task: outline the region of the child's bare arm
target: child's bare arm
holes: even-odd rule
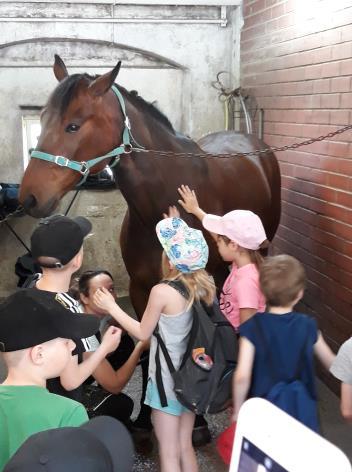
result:
[[[333,361],[334,360],[336,356],[327,344],[324,339],[321,333],[322,332],[319,332],[317,341],[314,346],[314,352],[315,354],[326,369],[329,370]]]
[[[109,327],[104,336],[102,342],[98,348],[89,358],[85,359],[82,363],[78,364],[78,355],[73,356],[69,363],[61,374],[60,377],[60,381],[63,387],[67,390],[72,390],[79,387],[94,371],[97,367],[108,354],[116,350],[120,342],[121,336],[121,329],[112,326]]]
[[[240,408],[246,399],[250,387],[255,351],[254,346],[247,338],[243,337],[240,340],[238,363],[233,379],[233,394],[234,410],[233,419],[237,420],[238,415]]]
[[[252,317],[257,311],[256,309],[250,308],[240,308],[239,313],[240,311],[240,321],[241,325],[243,323]]]
[[[94,295],[94,302],[98,307],[103,309],[109,313],[124,329],[141,341],[146,341],[151,337],[165,306],[167,303],[169,296],[168,288],[166,284],[158,284],[152,288],[145,311],[140,322],[134,319],[122,310],[116,303],[112,295],[104,288],[98,289]]]
[[[352,422],[352,385],[342,382],[341,385],[341,400],[340,407],[342,416],[347,420],[347,421]]]

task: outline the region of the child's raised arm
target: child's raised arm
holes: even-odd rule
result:
[[[314,346],[314,352],[315,354],[326,369],[329,370],[332,364],[332,363],[336,356],[327,344],[322,335],[320,331],[318,333],[318,337],[317,341]]]
[[[201,222],[206,214],[201,208],[200,209],[195,191],[190,189],[187,185],[182,185],[177,189],[182,199],[178,200],[178,202],[183,208],[187,213],[190,213],[197,217]]]
[[[141,323],[134,319],[122,310],[116,303],[114,298],[109,291],[104,288],[99,289],[95,292],[93,300],[96,305],[100,308],[107,311],[123,328],[138,339],[144,341],[150,338],[159,320],[161,314],[168,300],[168,288],[166,284],[158,284],[152,288],[145,311],[142,318]]]
[[[240,408],[246,399],[250,387],[255,351],[254,345],[245,337],[240,337],[238,364],[233,379],[233,392],[234,410],[233,419],[236,421]]]
[[[97,350],[93,352],[89,358],[85,359],[82,363],[78,364],[78,355],[73,356],[64,370],[60,375],[60,381],[63,387],[67,390],[72,390],[79,387],[93,372],[97,367],[106,357],[110,353],[116,350],[120,342],[122,330],[111,325],[104,335],[102,341]]]
[[[177,189],[182,199],[178,200],[178,202],[183,208],[187,213],[191,213],[195,216],[202,222],[206,214],[199,206],[199,205],[195,191],[190,189],[187,185],[182,185]],[[218,235],[208,231],[214,240],[217,241]]]

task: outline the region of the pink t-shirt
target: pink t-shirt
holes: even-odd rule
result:
[[[255,264],[251,263],[239,268],[233,263],[231,271],[224,284],[220,298],[220,307],[223,313],[226,317],[237,330],[240,324],[240,308],[252,308],[259,312],[265,312],[265,299],[259,287],[259,274]]]

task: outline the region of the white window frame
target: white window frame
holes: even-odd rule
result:
[[[29,156],[29,149],[36,147],[37,141],[34,136],[34,129],[39,125],[38,133],[40,134],[40,116],[36,114],[29,114],[27,115],[22,115],[22,127],[23,149],[23,165],[25,170],[29,162],[30,157]]]

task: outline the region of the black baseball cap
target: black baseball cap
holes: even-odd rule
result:
[[[131,472],[133,464],[134,449],[130,435],[125,427],[114,418],[106,416],[98,416],[79,427],[67,427],[52,429],[34,434],[24,442],[4,468],[4,472],[75,472],[79,471],[90,472]]]
[[[60,300],[59,296],[54,292],[32,289],[24,289],[16,292],[7,298],[4,302],[0,304],[0,352],[10,352],[28,348],[56,338],[76,339],[85,338],[94,335],[99,329],[99,318],[92,315],[80,314],[73,313],[64,306]]]
[[[90,233],[92,226],[89,220],[83,217],[79,216],[73,219],[62,215],[52,215],[52,216],[42,219],[37,227],[34,231],[31,237],[31,252],[34,259],[36,260],[41,257],[51,257],[57,259],[58,263],[51,265],[46,265],[46,267],[60,267],[66,265],[79,251],[83,243],[84,238]]]

